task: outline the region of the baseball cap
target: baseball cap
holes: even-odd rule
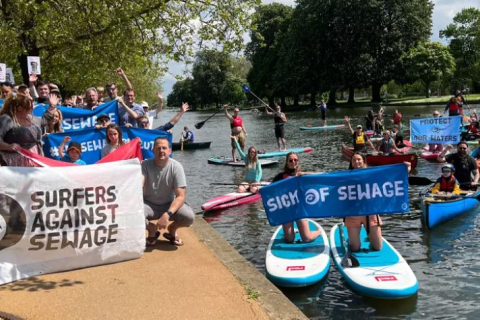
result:
[[[69,145],[67,151],[68,152],[72,149],[76,149],[80,154],[82,153],[81,148],[82,150],[80,143],[72,141]]]
[[[101,114],[97,117],[97,121],[101,119],[105,118],[109,120],[110,120],[110,117],[106,114]]]
[[[52,83],[50,84],[49,85],[50,93],[56,93],[60,94],[60,90],[59,90],[58,86]]]
[[[360,129],[358,128],[362,129],[363,128],[362,125],[357,125],[358,126],[355,128]]]
[[[141,104],[143,108],[149,108],[149,106],[147,102],[146,101],[142,101]]]

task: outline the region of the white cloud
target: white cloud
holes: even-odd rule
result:
[[[463,9],[471,7],[480,8],[480,0],[432,0],[434,7],[432,18],[433,23],[431,41],[439,41],[447,45],[446,39],[439,39],[439,31],[446,28],[447,25],[453,22],[453,17]],[[169,71],[164,77],[164,81],[163,88],[165,97],[172,91],[173,84],[176,82],[174,75],[182,75],[186,69],[184,64],[173,62],[168,63]],[[291,6],[295,5],[295,0],[262,0],[262,4],[268,4],[276,2]],[[243,39],[249,39],[248,33]]]

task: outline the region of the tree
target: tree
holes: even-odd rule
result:
[[[0,0],[0,61],[5,61],[17,71],[21,68],[23,81],[27,82],[26,57],[30,55],[42,57],[42,76],[57,83],[67,90],[73,90],[112,80],[111,75],[117,66],[121,66],[133,76],[132,83],[141,83],[137,79],[143,79],[145,83],[152,83],[161,71],[155,58],[179,60],[193,54],[194,44],[220,46],[226,51],[242,48],[244,29],[250,25],[250,9],[260,0],[114,0],[64,0],[60,2],[49,0]],[[140,92],[143,87],[137,86]]]
[[[475,8],[466,8],[456,14],[453,19],[453,23],[448,25],[445,29],[440,31],[440,37],[445,38],[449,40],[449,47],[452,54],[455,58],[457,67],[455,77],[472,78],[474,81],[474,85],[478,90],[480,87],[480,78],[477,73],[471,71],[477,69],[477,65],[480,66],[480,10]]]
[[[167,104],[170,106],[180,106],[184,102],[188,102],[191,108],[195,110],[197,106],[198,100],[194,86],[194,81],[191,77],[181,81],[177,81],[173,86],[172,92],[168,95],[167,100]]]
[[[413,80],[420,80],[425,87],[427,99],[430,95],[430,84],[434,81],[452,76],[455,70],[455,61],[453,57],[450,53],[449,48],[437,42],[427,42],[421,44],[415,48],[412,48],[408,53],[404,54],[400,60],[402,65],[406,71],[408,77]]]

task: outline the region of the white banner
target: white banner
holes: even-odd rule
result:
[[[6,78],[5,76],[6,81],[11,83],[13,86],[15,83],[15,81],[12,70],[11,68],[6,68]]]
[[[33,168],[11,167],[0,167],[0,284],[6,283],[32,276],[117,262],[139,258],[145,249],[145,226],[143,208],[142,179],[141,168],[138,159],[87,166]]]

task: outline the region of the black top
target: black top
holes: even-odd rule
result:
[[[455,176],[461,185],[472,181],[471,173],[478,168],[477,163],[473,157],[467,154],[464,158],[459,157],[458,153],[457,153],[447,155],[445,159],[449,163],[453,164],[455,168]]]

